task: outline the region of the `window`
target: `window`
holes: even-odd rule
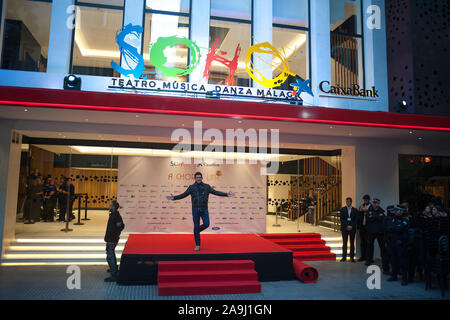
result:
[[[272,44],[281,53],[288,63],[290,74],[287,80],[276,89],[291,90],[290,83],[295,82],[296,77],[300,78],[304,81],[310,78],[309,63],[309,4],[308,0],[273,0],[273,21]],[[272,61],[272,68],[273,78],[275,78],[283,72],[281,59],[274,57]]]
[[[351,87],[357,83],[362,89],[364,86],[363,49],[362,22],[361,0],[330,0],[330,12],[331,68],[332,86]]]
[[[211,0],[210,42],[209,48],[215,48],[215,53],[217,58],[212,61],[210,66],[206,66],[208,73],[208,83],[215,84],[246,86],[250,86],[250,78],[245,69],[245,54],[251,46],[251,0],[231,0],[225,1]],[[237,61],[236,68],[233,67],[233,61]],[[227,64],[219,62],[221,60]]]
[[[77,74],[103,76],[119,76],[117,72],[112,69],[110,64],[112,60],[116,61],[120,61],[120,51],[116,41],[116,33],[122,28],[123,22],[123,10],[124,0],[101,1],[97,0],[86,1],[77,1],[74,35],[72,54],[71,72]]]
[[[189,14],[190,10],[190,0],[163,0],[165,1],[157,0],[146,0],[146,9],[148,9],[154,11],[161,11],[178,13],[182,13]]]
[[[178,76],[179,77],[166,76],[150,62],[150,46],[156,42],[161,37],[168,37],[175,36],[189,38],[190,4],[190,0],[167,0],[163,1],[147,0],[145,4],[145,17],[144,40],[144,45],[143,52],[145,67],[144,73],[147,73],[146,77],[149,79],[164,80],[174,80],[188,82],[188,75]],[[178,43],[172,47],[167,48],[164,52],[167,61],[163,67],[184,69],[189,65],[189,50],[187,46],[181,43]]]
[[[5,7],[4,31],[1,64],[2,69],[23,70],[27,71],[46,72],[47,66],[51,10],[52,5],[51,1],[10,0],[6,0]]]

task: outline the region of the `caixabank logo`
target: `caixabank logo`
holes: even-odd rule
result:
[[[362,88],[357,84],[354,84],[350,87],[342,87],[338,85],[332,86],[329,81],[322,81],[319,85],[320,91],[327,94],[332,94],[345,96],[368,97],[375,98],[379,97],[378,91],[374,86],[369,90]]]

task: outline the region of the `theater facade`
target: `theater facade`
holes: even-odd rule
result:
[[[1,0],[0,48],[1,56],[0,81],[0,241],[3,260],[10,245],[22,237],[44,237],[58,233],[65,226],[42,227],[47,233],[23,225],[24,184],[35,168],[45,177],[71,178],[80,202],[74,201],[74,212],[81,206],[93,218],[106,210],[111,200],[119,200],[129,232],[190,232],[189,203],[169,208],[163,200],[170,193],[181,193],[192,180],[192,172],[203,171],[208,182],[222,189],[240,194],[230,205],[215,199],[215,222],[211,232],[244,232],[265,233],[280,219],[322,227],[326,230],[338,231],[333,213],[351,196],[358,207],[364,194],[379,198],[383,207],[406,200],[414,210],[420,210],[422,197],[440,197],[446,207],[450,206],[449,188],[450,162],[450,118],[390,111],[384,0],[88,0]],[[103,225],[86,233],[62,232],[66,236],[102,236]],[[308,195],[315,199],[315,214],[306,214]],[[411,92],[398,96],[399,106],[408,104]],[[269,166],[277,170],[260,173]],[[171,159],[175,151],[179,159]]]

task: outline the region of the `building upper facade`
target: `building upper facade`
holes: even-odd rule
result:
[[[384,1],[367,0],[54,0],[1,0],[0,46],[1,58],[0,85],[53,89],[66,89],[73,85],[84,91],[156,95],[243,100],[263,103],[290,104],[373,111],[389,111]],[[67,76],[73,73],[75,81]]]

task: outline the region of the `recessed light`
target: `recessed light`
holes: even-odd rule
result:
[[[238,123],[242,123],[242,121],[238,121]]]
[[[136,115],[136,118],[139,118],[139,115]]]
[[[23,110],[26,112],[28,112],[28,109],[26,108]]]
[[[412,132],[414,131],[409,131],[410,134],[414,133]]]
[[[328,127],[331,128],[333,128],[333,126]]]
[[[422,140],[422,137],[419,137],[418,140]]]
[[[90,120],[86,118],[85,121],[89,121]]]

